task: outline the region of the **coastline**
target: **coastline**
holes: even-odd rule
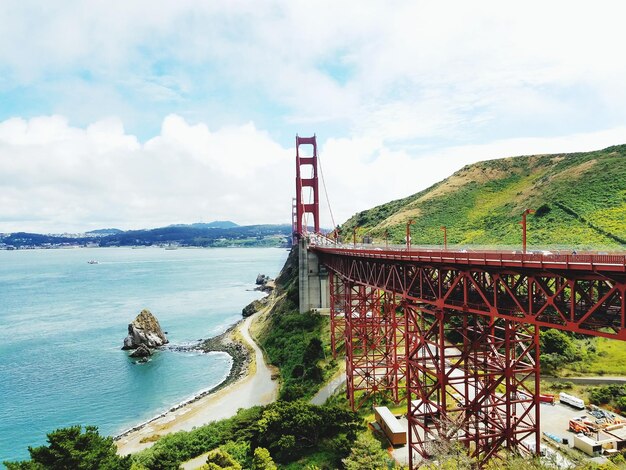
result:
[[[272,380],[273,370],[265,364],[261,351],[249,334],[250,324],[258,317],[259,312],[247,318],[242,319],[222,334],[203,342],[193,349],[201,349],[207,352],[227,352],[234,360],[229,373],[221,383],[169,409],[169,410],[131,428],[114,437],[120,455],[138,452],[151,446],[163,435],[182,430],[190,430],[195,427],[234,415],[238,409],[267,404],[273,401],[277,395],[278,385],[276,381]]]
[[[232,359],[232,363],[229,372],[221,382],[209,389],[201,391],[192,397],[182,401],[163,412],[151,418],[121,432],[113,437],[114,441],[118,441],[127,436],[133,433],[141,430],[152,423],[164,417],[196,402],[203,398],[215,393],[244,377],[248,374],[253,361],[253,349],[234,339],[235,332],[241,325],[245,319],[240,319],[221,334],[215,337],[202,341],[199,345],[183,349],[196,350],[201,350],[205,353],[219,352],[228,354]]]

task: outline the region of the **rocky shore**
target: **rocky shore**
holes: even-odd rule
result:
[[[205,352],[223,352],[229,354],[232,358],[233,362],[228,376],[219,384],[208,392],[209,393],[217,391],[235,381],[247,375],[249,367],[252,361],[252,351],[240,339],[236,337],[235,333],[243,320],[241,320],[220,335],[206,340],[201,343],[198,348]]]
[[[233,365],[229,374],[219,385],[200,393],[192,399],[174,406],[166,412],[115,437],[119,456],[138,452],[154,444],[161,436],[178,431],[187,431],[212,421],[234,416],[239,409],[268,404],[275,400],[278,392],[278,383],[273,377],[275,371],[265,363],[262,352],[250,336],[249,329],[254,316],[247,318],[218,337],[189,346],[168,346],[172,349],[215,351],[226,352],[233,355]],[[235,344],[244,343],[243,350]]]
[[[140,430],[150,424],[164,417],[224,388],[247,375],[249,367],[252,361],[252,352],[243,342],[236,338],[235,332],[243,320],[232,326],[222,334],[212,338],[203,341],[197,345],[189,346],[170,346],[170,348],[180,351],[200,350],[205,353],[214,352],[221,352],[229,354],[233,361],[228,375],[217,385],[207,390],[201,392],[189,399],[177,404],[166,411],[115,436],[114,440],[118,441],[123,438]]]

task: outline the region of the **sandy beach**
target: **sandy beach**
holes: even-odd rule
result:
[[[256,313],[239,324],[237,328],[241,336],[254,350],[253,359],[249,368],[250,373],[243,378],[230,384],[216,392],[184,405],[177,409],[166,413],[154,420],[124,435],[116,442],[119,454],[124,455],[137,452],[151,446],[158,437],[170,433],[183,430],[189,430],[212,421],[223,419],[232,416],[241,408],[246,408],[257,405],[265,405],[275,400],[278,389],[278,382],[271,379],[272,371],[265,363],[262,352],[250,336],[249,329],[253,320],[260,313]]]

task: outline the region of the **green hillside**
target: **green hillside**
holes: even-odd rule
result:
[[[626,248],[626,144],[594,152],[514,157],[481,162],[464,167],[446,179],[417,194],[358,213],[341,226],[341,233],[346,240],[351,240],[355,224],[359,238],[369,234],[376,241],[382,240],[387,230],[390,243],[404,243],[407,220],[414,220],[411,230],[413,245],[441,245],[443,241],[442,225],[447,227],[448,243],[452,245],[519,246],[521,242],[521,214],[527,207],[537,212],[528,216],[528,247],[620,249]]]

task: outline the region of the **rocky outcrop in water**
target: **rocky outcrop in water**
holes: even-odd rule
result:
[[[128,356],[135,358],[145,358],[151,356],[152,354],[151,350],[145,345],[141,344]]]
[[[148,348],[156,348],[168,343],[167,339],[161,328],[157,319],[149,310],[143,309],[131,324],[128,325],[128,335],[124,340],[124,344],[122,349],[126,350],[131,349],[137,349],[142,345]]]
[[[275,281],[268,276],[262,274],[258,274],[255,282],[257,286],[255,289],[256,290],[264,292],[269,293],[275,288]]]

